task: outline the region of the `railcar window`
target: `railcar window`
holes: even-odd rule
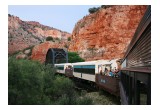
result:
[[[147,97],[149,97],[148,94],[150,94],[148,90],[149,90],[148,85],[141,80],[138,80],[138,74],[139,74],[138,72],[122,71],[121,74],[121,81],[124,88],[124,89],[126,96],[127,99],[129,104],[135,104],[146,105],[147,103],[147,99],[148,101]]]
[[[64,66],[57,66],[57,69],[62,70],[64,70]]]
[[[147,103],[147,89],[146,85],[142,82],[141,81],[139,86],[140,88],[140,104],[142,105],[146,105]]]
[[[74,67],[74,72],[84,73],[89,74],[95,74],[95,65],[77,65],[75,66]]]

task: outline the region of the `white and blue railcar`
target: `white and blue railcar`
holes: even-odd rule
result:
[[[95,71],[96,61],[90,61],[88,62],[84,62],[72,63],[74,69],[73,74],[74,77],[86,80],[90,81],[95,82]]]
[[[56,64],[54,65],[56,69],[56,72],[61,74],[65,74],[65,69],[67,69],[69,67],[73,67],[72,64],[73,63],[62,63],[60,64]]]

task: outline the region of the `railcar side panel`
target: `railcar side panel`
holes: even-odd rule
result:
[[[82,79],[88,80],[94,82],[95,82],[95,75],[86,74],[82,73]]]
[[[150,105],[151,103],[151,6],[148,6],[148,7],[140,23],[137,28],[135,33],[126,52],[122,65],[121,74],[121,82],[119,83],[120,87],[121,101],[122,104],[134,104],[138,105],[140,104],[144,105],[146,104]]]
[[[119,96],[119,80],[121,79],[113,77],[104,75],[96,74],[96,84],[101,88],[105,90],[114,95]]]
[[[77,78],[81,78],[82,74],[77,72],[73,72],[73,76]]]

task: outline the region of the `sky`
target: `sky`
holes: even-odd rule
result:
[[[26,21],[35,21],[39,22],[44,25],[45,25],[62,30],[67,32],[72,33],[74,27],[77,22],[85,16],[89,14],[88,9],[94,7],[98,7],[98,5],[9,5],[8,8],[8,14],[10,14],[19,17],[21,20]]]

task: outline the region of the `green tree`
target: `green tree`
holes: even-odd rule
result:
[[[84,62],[85,60],[81,58],[78,54],[79,53],[73,52],[68,52],[68,61],[69,63],[80,62]]]

